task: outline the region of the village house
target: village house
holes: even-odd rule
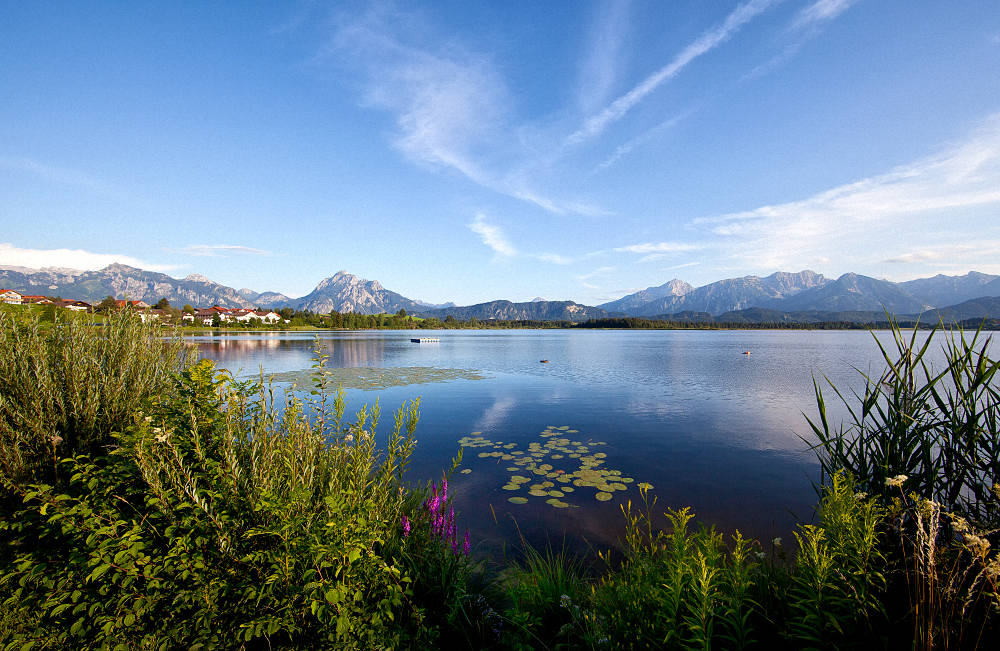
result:
[[[67,309],[73,311],[89,311],[93,308],[90,304],[83,301],[75,300],[55,300],[51,302],[55,307]]]
[[[9,304],[21,305],[23,301],[23,296],[21,293],[14,290],[0,290],[0,301]]]
[[[218,316],[220,321],[224,323],[229,321],[231,317],[227,309],[214,306],[211,308],[197,308],[193,314],[184,314],[182,320],[188,323],[198,323],[198,322],[211,324],[215,317]]]
[[[281,320],[281,316],[272,311],[263,311],[244,309],[239,309],[232,312],[233,317],[237,322],[248,323],[253,319],[257,319],[266,324],[271,324],[276,323]]]

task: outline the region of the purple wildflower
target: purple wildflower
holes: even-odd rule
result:
[[[443,503],[447,501],[447,496],[448,484],[446,476],[444,479],[443,477],[441,498]]]
[[[405,514],[402,517],[402,524],[404,536],[408,536],[411,530],[411,526],[409,521]]]
[[[463,549],[464,554],[467,556],[469,555],[471,547],[469,534],[467,529],[466,530]]]

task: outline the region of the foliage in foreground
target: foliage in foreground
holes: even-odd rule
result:
[[[162,341],[158,329],[125,312],[110,316],[101,328],[94,327],[87,319],[72,315],[48,328],[42,326],[37,314],[3,307],[0,311],[0,474],[16,482],[53,482],[58,469],[57,459],[82,454],[99,454],[103,447],[113,442],[110,433],[123,431],[141,404],[150,397],[169,390],[172,376],[187,363],[180,340]]]
[[[5,602],[0,631],[6,648],[117,648],[128,649],[219,648],[388,648],[431,645],[452,613],[472,567],[464,553],[454,551],[429,526],[422,488],[408,490],[403,481],[418,418],[418,403],[400,409],[382,452],[374,444],[380,408],[362,408],[353,423],[344,423],[344,393],[331,394],[321,374],[307,406],[290,394],[277,396],[261,382],[238,383],[218,372],[207,359],[176,374],[167,389],[148,396],[140,412],[131,395],[121,391],[95,406],[83,401],[85,409],[122,414],[98,431],[111,449],[54,458],[53,483],[25,482],[23,474],[3,472],[4,485],[21,503],[20,510],[0,523],[5,544],[0,592]],[[4,354],[16,358],[26,341],[50,355],[62,345],[57,337],[16,340]],[[124,343],[148,339],[133,323]],[[414,530],[403,536],[400,522],[407,514]],[[427,578],[451,577],[435,591]],[[70,330],[68,336],[86,340],[90,333]],[[93,381],[113,385],[119,378],[104,376]],[[98,389],[88,399],[101,400],[105,395]]]
[[[620,563],[603,554],[604,570],[554,551],[525,550],[524,560],[492,571],[467,559],[469,541],[457,530],[446,484],[412,488],[403,482],[418,419],[417,402],[399,409],[383,450],[375,446],[379,404],[345,424],[343,392],[331,393],[323,374],[325,357],[317,350],[318,377],[306,405],[291,394],[276,394],[262,382],[237,383],[205,361],[167,374],[179,355],[141,344],[151,333],[123,321],[119,344],[131,351],[115,369],[131,369],[130,354],[153,365],[155,379],[130,392],[95,386],[75,403],[57,397],[28,404],[64,432],[86,421],[89,439],[101,445],[31,448],[32,436],[44,435],[8,417],[3,442],[37,461],[35,475],[6,465],[1,476],[9,496],[17,495],[19,513],[3,515],[0,557],[0,640],[6,649],[319,649],[382,648],[639,649],[974,648],[995,634],[1000,564],[982,519],[996,514],[996,504],[968,486],[996,477],[975,450],[996,445],[994,369],[986,351],[955,343],[945,371],[918,366],[924,352],[902,346],[899,360],[887,354],[890,371],[861,396],[863,418],[851,428],[829,429],[819,390],[821,455],[828,482],[821,492],[815,525],[801,525],[787,553],[777,538],[765,548],[736,534],[729,542],[712,529],[694,528],[689,510],[668,510],[668,531],[653,528],[646,491],[640,508],[624,507],[625,533]],[[2,363],[43,357],[65,377],[75,372],[52,352],[81,345],[92,331],[68,329],[51,337],[10,335]],[[956,459],[935,461],[942,444],[960,438],[948,426],[974,437],[964,472],[954,474]],[[902,439],[923,442],[913,466],[893,466]],[[19,383],[0,385],[10,412]],[[92,382],[123,385],[119,377],[94,373]],[[947,501],[948,483],[961,479],[959,499]],[[90,422],[63,415],[95,413]]]
[[[526,563],[510,577],[516,606],[511,616],[525,626],[509,636],[511,646],[529,648],[646,649],[849,648],[877,638],[886,618],[879,602],[885,587],[877,528],[882,514],[872,499],[857,494],[850,479],[837,474],[820,504],[820,524],[803,526],[797,536],[800,551],[795,564],[785,564],[781,558],[767,556],[757,544],[735,534],[727,547],[721,534],[707,528],[689,529],[693,516],[688,509],[667,510],[670,532],[654,530],[649,515],[653,505],[643,491],[644,508],[633,512],[631,503],[623,509],[626,520],[625,557],[619,568],[587,582],[580,564],[550,550],[546,555],[528,551]]]

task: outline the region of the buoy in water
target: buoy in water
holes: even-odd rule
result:
[[[540,363],[549,363],[549,360],[545,359],[547,360],[540,360]]]
[[[750,351],[745,351],[741,354],[748,355],[750,354]]]

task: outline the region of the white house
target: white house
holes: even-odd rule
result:
[[[14,290],[0,290],[0,301],[10,304],[21,305],[23,302],[23,294]]]

